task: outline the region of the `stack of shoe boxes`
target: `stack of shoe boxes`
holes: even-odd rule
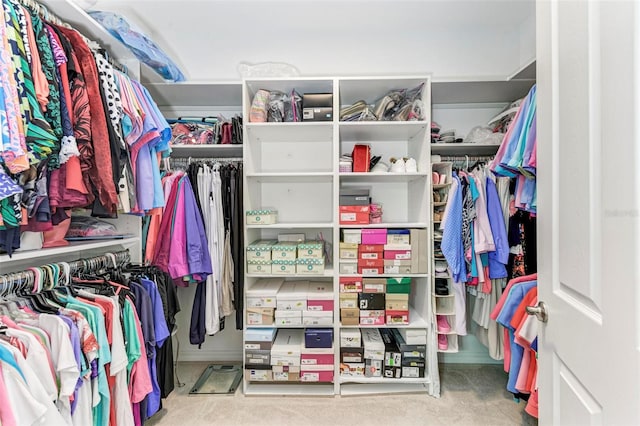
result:
[[[401,376],[407,378],[420,378],[425,377],[426,355],[426,330],[401,328],[399,329],[393,329],[393,334],[402,356],[401,362],[402,368]]]
[[[304,347],[301,352],[301,362],[300,381],[309,382],[333,382],[334,370],[333,329],[316,328],[312,329],[309,328],[305,330]]]
[[[408,325],[410,320],[409,315],[409,297],[411,289],[411,278],[407,277],[400,278],[387,278],[386,283],[385,323],[388,325]]]
[[[362,277],[340,277],[340,317],[342,325],[358,325],[360,320],[359,299],[358,294],[362,292],[363,286],[363,281]]]
[[[317,281],[310,281],[307,294],[307,310],[303,311],[303,325],[310,326],[331,326],[333,323],[334,299],[332,287],[331,283]]]
[[[340,375],[346,377],[364,377],[365,371],[364,349],[362,345],[362,337],[360,329],[342,329],[340,332]]]
[[[247,273],[251,274],[296,275],[323,275],[325,263],[324,248],[324,241],[304,241],[304,234],[283,234],[278,236],[278,240],[257,240],[250,244],[246,250]]]
[[[297,280],[293,281],[285,281],[280,288],[276,296],[275,324],[281,326],[301,326],[303,319],[303,311],[307,311],[307,302],[309,285],[309,281],[303,280]]]
[[[393,329],[379,329],[385,347],[385,351],[383,371],[383,377],[388,378],[402,378],[402,354],[393,333]]]
[[[382,377],[383,373],[383,365],[385,354],[385,345],[379,330],[375,328],[365,328],[361,329],[364,352],[365,370],[365,377]]]
[[[279,329],[272,346],[270,355],[271,357],[270,361],[273,371],[273,377],[275,381],[298,381],[301,373],[301,354],[304,344],[304,330],[300,329]]]
[[[258,329],[252,328],[247,328],[245,332],[245,339],[244,343],[245,353],[245,377],[251,381],[269,381],[273,380],[273,371],[271,365],[271,352],[276,334],[276,328],[262,328]]]
[[[276,306],[276,296],[284,280],[281,278],[264,278],[256,281],[246,292],[246,301],[247,325],[273,325],[274,321],[274,313]]]
[[[272,274],[272,246],[278,242],[274,240],[256,240],[247,247],[246,251],[247,273],[252,274]]]
[[[360,325],[385,325],[385,293],[386,283],[384,279],[372,278],[363,278],[363,288],[361,293],[358,293],[358,305],[359,309]]]
[[[369,189],[363,188],[344,188],[340,190],[339,203],[339,219],[340,224],[354,225],[369,224],[370,220],[370,196]]]

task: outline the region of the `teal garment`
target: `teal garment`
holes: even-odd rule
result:
[[[88,320],[99,346],[98,355],[98,391],[100,395],[100,402],[97,406],[93,407],[93,424],[99,426],[108,426],[110,414],[110,392],[106,372],[105,365],[111,362],[111,356],[110,347],[108,342],[104,316],[101,310],[96,307],[82,302],[72,297],[68,296],[66,298],[68,308],[77,310],[87,317]],[[89,316],[93,318],[89,322]]]
[[[142,354],[142,344],[138,335],[135,314],[134,312],[135,308],[130,300],[126,299],[122,310],[123,332],[124,330],[125,344],[128,359],[127,372],[127,383],[130,383],[130,376],[133,365],[138,361]]]

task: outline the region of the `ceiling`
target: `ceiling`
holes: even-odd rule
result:
[[[286,62],[295,66],[304,74],[324,75],[354,73],[432,72],[445,76],[460,75],[468,61],[474,63],[475,75],[509,75],[532,58],[521,58],[523,51],[532,52],[531,39],[523,29],[535,27],[535,0],[490,1],[470,0],[409,1],[401,0],[182,0],[98,0],[91,9],[117,12],[145,32],[174,59],[190,80],[217,80],[238,79],[237,65],[241,62],[255,63],[269,61]]]

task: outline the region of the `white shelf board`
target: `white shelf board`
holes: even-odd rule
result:
[[[295,122],[277,123],[273,122],[261,123],[245,123],[244,125],[248,135],[247,143],[284,142],[291,142],[302,143],[306,141],[311,141],[315,142],[324,141],[327,143],[327,149],[332,149],[333,127],[333,122]]]
[[[271,395],[310,396],[334,396],[335,392],[334,383],[300,383],[286,382],[276,383],[270,382],[266,383],[256,382],[247,382],[244,394],[247,396],[256,395]]]
[[[250,225],[246,225],[246,229],[295,229],[318,228],[333,228],[333,222],[314,222],[304,223],[298,222],[296,223],[284,223],[268,224]]]
[[[452,80],[434,80],[431,85],[432,93],[432,104],[487,103],[508,103],[525,96],[535,83],[535,79],[503,80],[488,80],[484,79]]]
[[[346,224],[339,224],[340,228],[350,229],[357,228],[420,228],[427,228],[429,227],[428,223],[424,222],[382,222],[384,223],[368,224],[356,224],[352,225]]]
[[[306,278],[310,279],[322,277],[333,277],[334,273],[334,269],[331,267],[325,267],[324,274],[252,274],[246,273],[245,276],[248,277],[271,278]]]
[[[457,348],[452,348],[454,349],[450,349],[444,350],[438,349],[438,353],[458,353],[459,351],[459,349]]]
[[[370,384],[415,384],[419,383],[421,384],[429,382],[429,379],[425,377],[421,378],[395,378],[373,377],[362,377],[344,376],[340,375],[340,383],[343,384],[351,383]]]
[[[430,274],[423,274],[340,274],[340,277],[353,277],[374,278],[400,278],[404,277],[417,278],[428,278]]]
[[[409,182],[418,179],[423,179],[432,175],[430,174],[418,172],[416,173],[389,173],[367,172],[348,172],[339,174],[341,180],[349,182],[373,182],[377,183],[392,182]]]
[[[269,329],[273,328],[280,329],[295,329],[316,328],[333,328],[333,325],[281,325],[277,324],[269,325],[250,325],[245,322],[246,327],[258,329]],[[304,311],[299,311],[302,312]]]
[[[343,141],[387,141],[391,142],[406,141],[429,128],[429,123],[422,121],[364,121],[362,122],[339,122],[340,139]],[[422,138],[417,138],[416,143],[422,143]]]
[[[171,157],[211,157],[215,158],[219,157],[224,158],[231,158],[233,157],[242,158],[243,154],[243,145],[239,144],[209,144],[205,145],[171,145],[172,152]]]
[[[435,314],[438,315],[443,315],[447,316],[454,315],[456,314],[455,310],[449,311],[438,311],[436,310]],[[447,334],[445,333],[440,333],[443,334]],[[455,334],[454,332],[453,334]]]
[[[345,383],[339,387],[341,396],[369,395],[395,393],[428,393],[428,379],[421,379],[425,382],[415,383],[402,382],[403,379],[394,379],[399,380],[397,383],[390,382],[374,383]],[[385,379],[388,381],[392,381],[393,379]]]
[[[67,246],[61,247],[47,248],[36,250],[17,251],[13,253],[11,259],[7,254],[0,255],[0,264],[24,260],[34,260],[49,257],[76,253],[80,254],[85,251],[101,249],[107,249],[113,247],[129,247],[136,244],[141,240],[137,237],[120,239],[86,241],[78,242],[72,242]]]
[[[462,156],[467,155],[471,156],[476,155],[484,155],[488,156],[496,154],[500,146],[496,144],[458,143],[431,143],[431,155],[454,156]]]
[[[235,81],[192,81],[165,83],[149,83],[145,84],[155,102],[161,107],[165,106],[176,107],[192,107],[196,106],[209,107],[235,107],[239,109],[242,105],[242,85],[241,81]]]
[[[261,182],[277,183],[304,182],[314,183],[315,182],[331,182],[333,178],[333,172],[316,172],[300,173],[294,172],[292,173],[247,173],[245,177]]]

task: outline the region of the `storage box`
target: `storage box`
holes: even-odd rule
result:
[[[365,361],[365,377],[382,377],[383,365],[383,360],[374,359],[370,359],[366,358]]]
[[[273,342],[275,338],[277,332],[277,328],[253,328],[247,327],[244,333],[245,335],[244,337],[246,342]]]
[[[269,352],[272,347],[273,343],[272,341],[245,341],[244,344],[244,348],[247,350],[269,350]]]
[[[329,369],[314,371],[303,370],[300,374],[300,382],[318,382],[329,383],[333,382],[334,375],[334,371],[333,366],[326,366],[331,367],[330,371]]]
[[[331,348],[333,344],[333,329],[327,328],[307,328],[304,333],[304,340],[306,348]]]
[[[374,325],[385,325],[385,310],[360,310],[360,325],[367,325],[369,326]]]
[[[348,260],[342,259],[341,259],[339,263],[339,273],[342,274],[357,274],[358,270],[357,259]]]
[[[364,275],[380,275],[384,274],[384,268],[383,266],[379,267],[360,267],[359,265],[358,269],[358,273]]]
[[[401,352],[396,342],[393,334],[391,329],[385,328],[381,328],[380,332],[385,348],[385,352],[384,365],[392,367],[400,367],[402,359],[401,358]]]
[[[360,347],[359,348],[341,347],[340,350],[340,363],[364,363],[364,348]]]
[[[246,290],[246,306],[249,308],[276,308],[276,295],[283,282],[283,278],[263,278],[258,280]]]
[[[308,295],[309,281],[303,280],[298,280],[294,281],[285,281],[282,285],[277,295],[277,304],[276,302],[277,311],[293,310],[300,311],[307,310],[307,299]]]
[[[387,239],[386,244],[410,244],[410,233],[409,229],[388,229],[387,234]]]
[[[274,240],[257,240],[252,243],[246,248],[246,260],[271,260],[271,252],[272,246],[277,242]]]
[[[383,377],[388,378],[393,378],[398,379],[402,377],[402,367],[400,366],[394,367],[385,365],[383,368]]]
[[[273,380],[272,371],[271,369],[264,369],[246,368],[245,371],[245,377],[251,382],[256,382],[271,381]]]
[[[340,365],[340,375],[344,377],[364,377],[365,373],[365,362],[359,363],[350,363],[342,362]]]
[[[302,311],[291,311],[276,309],[275,314],[275,325],[282,326],[296,326],[303,325],[302,320]]]
[[[362,334],[360,329],[341,329],[340,332],[340,346],[343,348],[358,348],[362,347]]]
[[[402,361],[402,366],[409,367],[414,367],[425,368],[426,364],[426,361],[424,357],[420,358],[403,358]]]
[[[298,257],[297,254],[297,243],[293,242],[278,242],[272,246],[272,260],[294,260]]]
[[[285,371],[277,372],[273,371],[273,381],[292,382],[296,382],[300,381],[300,372]],[[278,366],[273,366],[276,367]]]
[[[369,205],[365,206],[339,206],[340,220],[340,224],[369,224],[369,217],[370,209]]]
[[[362,244],[361,243],[361,229],[343,229],[342,232],[342,238],[343,242],[348,243]]]
[[[393,333],[402,355],[403,361],[411,358],[425,359],[426,353],[426,344],[407,344],[404,339],[400,330],[401,329],[391,329]]]
[[[362,281],[362,277],[340,277],[340,292],[343,293],[349,293],[349,292],[353,293],[362,292],[363,285]]]
[[[413,329],[401,328],[397,330],[402,336],[407,345],[426,345],[427,341],[426,331],[423,329]]]
[[[385,300],[385,310],[392,311],[405,311],[409,310],[409,294],[403,294],[387,293]]]
[[[296,261],[296,274],[320,275],[324,274],[325,261],[324,257],[320,258],[298,258]]]
[[[340,293],[339,297],[340,303],[340,308],[352,308],[350,309],[358,308],[358,293]]]
[[[304,332],[300,329],[296,330],[288,329],[280,329],[277,335],[271,350],[271,361],[272,365],[300,365],[300,358],[304,340]]]
[[[364,310],[383,310],[385,305],[385,293],[366,293],[358,293],[358,305],[359,309]]]
[[[334,296],[331,283],[318,281],[310,281],[309,284],[307,296],[307,311],[329,311],[333,312],[334,306]]]
[[[339,255],[340,259],[352,259],[357,260],[358,256],[358,243],[349,243],[341,242],[339,245]]]
[[[409,294],[411,289],[411,278],[407,277],[400,278],[387,278],[387,286],[386,291],[387,293],[404,294]]]
[[[359,325],[360,316],[359,309],[355,308],[343,308],[340,310],[341,320],[341,325]]]
[[[371,202],[370,195],[370,190],[366,188],[341,188],[339,194],[339,205],[344,206],[369,206]]]
[[[311,240],[306,242],[298,243],[297,247],[298,251],[298,257],[303,258],[312,258],[319,259],[324,257],[324,242],[316,240]]]
[[[310,326],[331,326],[333,323],[333,311],[303,311],[302,317],[303,321],[303,325]]]
[[[411,229],[410,232],[411,247],[412,253],[412,273],[427,273],[428,269],[428,235],[426,229]]]
[[[246,210],[246,225],[273,224],[277,223],[277,212],[275,209],[265,208],[267,209],[255,210]]]
[[[247,274],[272,274],[272,260],[247,260]]]
[[[424,368],[414,367],[407,367],[403,366],[402,369],[402,377],[405,378],[424,378],[425,376],[425,370]]]
[[[305,93],[302,97],[302,107],[303,121],[333,121],[333,93]]]
[[[270,358],[271,350],[246,350],[245,353],[245,365],[270,365]]]
[[[408,274],[412,273],[412,260],[384,260],[384,274]]]
[[[272,273],[275,275],[296,275],[296,260],[286,260],[278,259],[272,261]]]
[[[365,269],[370,268],[383,268],[384,266],[384,260],[382,259],[358,259],[358,267],[361,268]]]
[[[316,354],[312,353],[302,353],[301,358],[301,366],[314,365],[334,365],[334,357],[333,348],[328,348],[332,353],[320,353]]]
[[[386,244],[387,239],[386,234],[387,236],[387,228],[367,228],[362,230],[362,244]]]
[[[362,345],[364,348],[364,355],[365,359],[373,359],[383,361],[384,357],[385,348],[380,331],[376,328],[361,328],[362,340]]]
[[[247,325],[273,325],[274,319],[274,308],[246,307],[247,317]]]
[[[386,278],[363,278],[363,292],[370,293],[386,293]]]
[[[352,168],[353,172],[370,172],[371,149],[370,145],[364,144],[356,143],[353,147],[351,156],[353,160],[353,164]]]
[[[385,250],[383,256],[385,260],[411,260],[411,250]]]
[[[382,253],[384,250],[384,245],[382,244],[361,244],[359,245],[358,246],[358,250],[359,254],[364,253]]]

